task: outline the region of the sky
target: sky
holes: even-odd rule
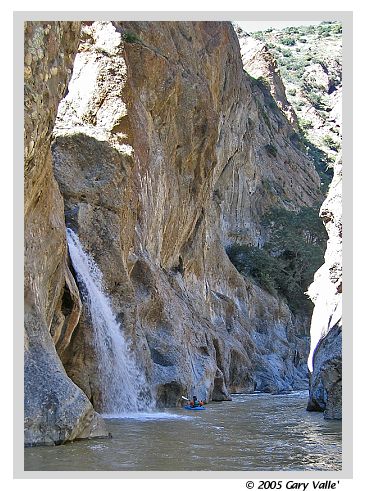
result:
[[[322,20],[318,21],[310,21],[299,21],[235,21],[245,32],[249,32],[260,31],[265,30],[269,28],[282,29],[287,27],[296,26],[316,25],[323,21]]]

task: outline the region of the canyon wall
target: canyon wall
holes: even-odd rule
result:
[[[320,215],[323,220],[329,236],[325,258],[325,262],[315,275],[315,279],[308,292],[315,305],[312,318],[311,329],[311,343],[309,359],[309,368],[311,373],[308,409],[313,410],[324,411],[325,418],[334,419],[341,419],[342,415],[342,162],[339,158],[334,167],[334,176],[327,197],[320,210]]]
[[[280,106],[289,115],[292,122],[296,113],[304,137],[308,140],[309,152],[313,156],[320,174],[327,173],[321,178],[325,179],[326,188],[330,181],[327,178],[330,173],[325,168],[325,164],[334,164],[341,148],[342,138],[342,123],[341,119],[342,101],[342,22],[324,22],[317,25],[301,26],[292,26],[282,29],[271,28],[264,31],[252,32],[250,37],[239,26],[235,26],[241,43],[241,53],[245,57],[246,67],[254,77],[262,76],[267,67],[276,60],[277,69],[274,79],[275,84],[269,79],[271,87],[277,87],[277,77],[285,84],[287,101],[285,104],[283,91],[274,90],[274,96]],[[292,108],[290,113],[288,100]]]
[[[267,84],[279,108],[285,113],[292,124],[300,125],[305,137],[317,144],[313,151],[308,142],[310,154],[314,156],[316,165],[322,173],[323,189],[328,183],[333,169],[334,176],[319,215],[324,223],[329,237],[324,264],[316,273],[313,284],[309,287],[308,294],[315,304],[311,327],[311,343],[308,365],[311,373],[308,410],[324,411],[325,418],[340,419],[342,412],[342,271],[342,165],[340,152],[342,133],[342,80],[341,55],[342,49],[341,34],[342,28],[341,24],[331,22],[323,25],[284,29],[279,31],[274,29],[249,35],[236,26],[240,44],[243,65],[250,75]],[[326,167],[324,158],[317,164],[324,151],[328,156],[329,162],[338,157],[331,169]],[[287,98],[289,97],[297,111],[297,117]]]
[[[225,248],[240,237],[245,243],[262,246],[265,232],[260,224],[262,215],[275,205],[295,210],[301,206],[311,206],[320,199],[319,180],[312,164],[300,149],[292,127],[279,109],[270,103],[271,95],[244,73],[237,38],[230,23],[216,22],[135,22],[107,23],[85,24],[68,94],[60,106],[54,134],[53,152],[55,175],[65,202],[66,224],[74,230],[103,273],[104,284],[125,336],[129,339],[138,364],[146,376],[158,406],[178,405],[181,396],[196,393],[201,399],[228,400],[230,392],[260,390],[272,392],[307,387],[307,318],[294,315],[280,298],[271,295],[240,275],[228,259]],[[88,342],[88,315],[83,313],[70,346],[60,355],[69,375],[98,406],[98,388],[94,387],[93,343]]]
[[[55,343],[62,350],[69,339],[79,319],[81,308],[78,289],[68,266],[65,233],[63,200],[53,174],[50,142],[59,102],[65,93],[79,42],[80,23],[76,22],[26,22],[24,27],[25,137],[24,209],[25,213],[24,231],[25,245],[24,271],[25,275],[25,291],[24,312],[25,316],[24,389],[25,444],[52,444],[74,439],[106,434],[103,421],[94,410],[89,400],[67,375],[55,349]]]
[[[239,40],[243,65],[246,72],[253,77],[268,84],[271,93],[279,108],[286,114],[289,121],[296,130],[299,131],[297,116],[292,106],[289,102],[286,95],[286,90],[275,59],[273,55],[264,43],[252,37],[248,34],[237,28],[236,30]]]
[[[65,222],[76,234],[103,274],[104,287],[121,327],[158,407],[179,405],[182,394],[208,400],[227,400],[231,393],[256,390],[275,392],[307,387],[308,316],[293,314],[283,299],[261,289],[255,282],[240,275],[228,258],[225,248],[236,242],[262,247],[266,234],[260,218],[274,206],[292,210],[321,203],[320,180],[311,161],[305,155],[293,127],[274,101],[267,87],[258,84],[243,71],[238,40],[230,22],[85,22],[67,93],[59,108],[52,141],[53,170],[50,157],[50,145],[57,105],[65,91],[79,38],[78,23],[28,24],[25,50],[26,102],[26,199],[25,306],[26,328],[25,353],[26,443],[44,443],[105,434],[102,418],[94,410],[101,411],[100,389],[95,376],[97,368],[88,310],[82,305],[75,276],[66,252]]]

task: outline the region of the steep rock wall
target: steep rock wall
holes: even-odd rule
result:
[[[309,359],[309,368],[311,373],[308,409],[313,410],[324,411],[325,418],[336,419],[341,419],[342,415],[342,163],[340,158],[334,166],[334,176],[327,197],[320,210],[320,215],[325,224],[329,237],[325,258],[325,262],[315,275],[314,281],[310,287],[308,292],[315,305],[311,325],[311,343]]]
[[[285,113],[292,126],[298,131],[298,123],[297,116],[292,106],[289,102],[286,95],[286,91],[275,59],[264,43],[243,32],[240,28],[235,29],[239,39],[242,60],[244,68],[250,75],[256,79],[261,79],[268,83],[270,91],[279,108]]]
[[[320,171],[327,164],[334,164],[341,147],[342,137],[341,105],[342,93],[342,24],[338,22],[330,22],[312,26],[289,27],[281,30],[275,29],[252,33],[250,37],[237,27],[240,43],[244,43],[245,49],[244,53],[248,61],[249,73],[256,77],[258,72],[262,76],[262,67],[266,68],[266,58],[270,56],[276,60],[280,76],[285,85],[287,98],[295,110],[300,125],[304,135],[309,142],[309,146],[316,159],[321,159]],[[280,91],[281,98],[274,97],[281,104],[283,98]],[[257,47],[260,60],[255,55]],[[271,87],[274,84],[269,79]]]
[[[229,392],[259,390],[277,391],[303,387],[307,377],[305,368],[307,319],[295,317],[281,299],[273,297],[240,275],[229,261],[224,248],[240,234],[247,243],[261,245],[265,236],[260,224],[261,215],[274,205],[292,209],[313,204],[320,199],[318,177],[312,164],[302,152],[286,117],[275,106],[269,107],[269,91],[256,85],[243,71],[237,38],[230,23],[208,22],[125,22],[113,23],[85,24],[68,94],[60,106],[53,148],[55,174],[65,201],[66,224],[77,232],[84,247],[91,254],[103,273],[105,287],[126,336],[130,339],[137,361],[154,391],[158,406],[177,405],[181,395],[196,392],[199,398],[222,400],[229,397]],[[93,383],[93,358],[86,314],[82,314],[71,343],[60,355],[69,375],[98,406],[98,390]]]
[[[65,93],[79,41],[80,22],[26,22],[24,34],[25,126],[25,167],[24,190],[25,226],[24,232],[25,244],[24,274],[25,278],[25,373],[24,377],[25,403],[24,411],[25,423],[25,445],[53,444],[84,437],[106,435],[104,424],[85,395],[68,377],[56,352],[55,343],[61,351],[66,347],[79,320],[81,304],[77,287],[68,266],[65,236],[63,201],[53,174],[50,144],[52,131],[59,102]]]

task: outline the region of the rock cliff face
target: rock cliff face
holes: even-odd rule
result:
[[[53,175],[50,142],[58,105],[65,92],[67,86],[79,40],[80,23],[52,22],[48,23],[26,22],[25,27],[25,68],[24,72],[25,86],[25,228],[25,375],[24,383],[25,395],[25,444],[52,444],[85,437],[106,434],[103,421],[95,412],[87,397],[68,377],[55,350],[55,343],[61,351],[66,346],[79,319],[81,307],[78,289],[68,267],[65,234],[63,201]]]
[[[318,25],[290,27],[281,30],[273,29],[253,33],[249,36],[237,28],[240,41],[243,46],[242,52],[246,59],[250,75],[254,69],[254,75],[257,79],[257,71],[264,68],[264,53],[271,54],[276,60],[281,78],[285,85],[287,98],[295,109],[299,123],[306,137],[311,144],[310,150],[316,160],[321,159],[323,164],[333,164],[341,148],[342,130],[341,112],[342,76],[342,24],[338,22],[326,22]],[[260,55],[260,64],[258,57],[252,58],[256,50]],[[281,101],[282,97],[275,96],[276,100]],[[285,108],[286,114],[289,109]]]
[[[299,130],[297,117],[292,105],[288,101],[284,84],[280,75],[280,71],[275,59],[269,50],[265,43],[252,37],[238,28],[236,30],[239,40],[243,65],[244,69],[255,79],[261,79],[267,82],[271,93],[279,108],[286,114],[288,119],[297,132]]]
[[[275,103],[267,87],[261,86],[244,72],[237,38],[230,22],[97,22],[84,24],[68,93],[59,106],[52,147],[54,180],[50,160],[49,147],[55,112],[44,116],[38,106],[32,125],[26,122],[26,153],[34,131],[44,135],[32,160],[26,155],[27,206],[26,219],[26,423],[29,441],[42,443],[104,434],[104,429],[88,398],[97,411],[101,409],[100,390],[95,375],[97,368],[88,310],[83,308],[66,254],[64,218],[102,272],[105,291],[158,407],[178,405],[182,396],[194,394],[205,400],[226,400],[232,392],[259,390],[273,392],[307,387],[308,317],[293,314],[282,299],[271,295],[236,271],[224,249],[236,241],[261,247],[266,237],[260,218],[274,206],[293,210],[320,202],[319,179],[311,161],[304,155],[293,127]],[[77,43],[77,26],[71,22],[50,25],[60,38],[54,55],[65,59],[41,63],[57,68],[57,84],[49,86],[40,76],[47,70],[35,70],[29,89],[29,100],[46,93],[42,107],[48,108],[47,98],[53,98],[54,110],[64,90]],[[54,436],[61,419],[63,431]]]
[[[327,198],[321,207],[320,215],[325,224],[329,237],[325,258],[325,262],[315,275],[314,283],[310,287],[308,292],[315,305],[311,326],[311,346],[309,360],[309,368],[312,373],[310,383],[310,393],[308,409],[324,411],[325,418],[334,419],[341,419],[342,415],[342,163],[339,159],[334,168],[334,175]]]
[[[53,151],[55,174],[65,201],[66,223],[74,230],[103,273],[105,286],[126,337],[132,342],[137,361],[153,390],[158,406],[177,405],[181,395],[196,392],[199,398],[219,400],[229,398],[229,392],[259,390],[275,391],[304,387],[306,381],[307,319],[295,317],[281,299],[273,297],[239,275],[227,257],[224,247],[240,237],[247,243],[261,245],[264,235],[260,222],[262,214],[274,205],[292,209],[313,204],[320,198],[318,177],[312,164],[297,146],[293,128],[276,106],[268,106],[271,95],[243,72],[237,39],[230,23],[174,23],[134,22],[130,23],[96,23],[84,26],[69,92],[59,108]],[[69,375],[91,399],[98,400],[97,390],[93,386],[93,357],[88,347],[88,317],[83,314],[70,346],[60,355]]]
[[[334,169],[334,175],[327,197],[320,210],[320,216],[323,220],[329,236],[324,265],[318,270],[308,293],[315,304],[311,327],[311,344],[308,365],[311,372],[309,410],[325,411],[325,418],[340,419],[342,412],[342,322],[341,318],[342,304],[342,167],[340,150],[342,134],[342,74],[341,65],[342,41],[342,24],[330,22],[318,26],[292,27],[282,30],[271,29],[267,31],[254,33],[250,36],[237,27],[236,31],[239,38],[244,66],[252,76],[266,81],[278,105],[287,115],[291,123],[295,122],[294,114],[289,113],[287,96],[296,109],[298,121],[305,135],[312,143],[318,145],[311,152],[326,170],[325,163],[333,162],[338,154]],[[330,180],[328,175],[318,166],[325,185]],[[322,156],[323,151],[328,156],[326,161]],[[284,92],[283,80],[287,88]]]

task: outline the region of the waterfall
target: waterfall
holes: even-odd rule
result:
[[[143,375],[138,369],[128,345],[122,334],[121,326],[117,321],[108,298],[103,288],[102,274],[95,262],[83,249],[78,237],[71,229],[67,228],[67,238],[71,260],[76,274],[84,306],[90,318],[92,331],[91,336],[97,358],[96,362],[98,369],[97,378],[100,392],[101,406],[101,413],[108,415],[115,415],[134,412],[149,409],[152,403],[152,398]]]

